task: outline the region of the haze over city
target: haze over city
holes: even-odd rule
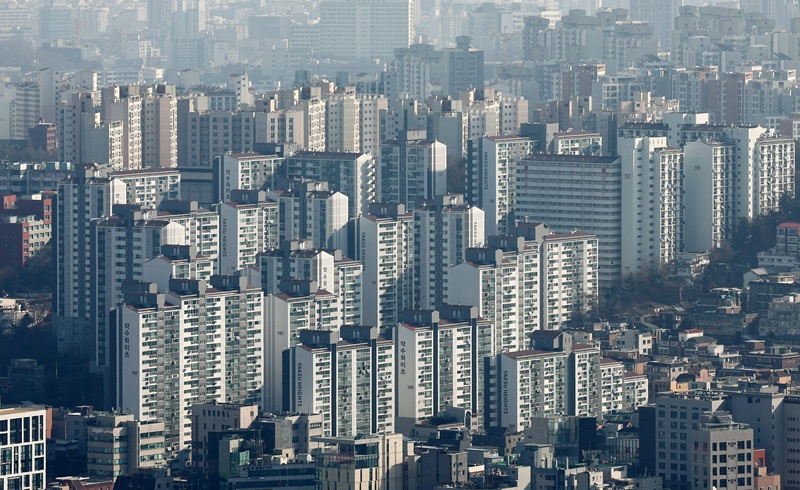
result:
[[[0,1],[0,490],[336,490],[553,489],[596,490],[800,490],[800,220],[796,147],[800,132],[800,3],[796,0],[508,0],[149,0],[135,1]]]

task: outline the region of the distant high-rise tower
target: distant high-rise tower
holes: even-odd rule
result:
[[[326,41],[321,48],[321,53],[333,57],[351,59],[366,59],[381,58],[388,59],[393,56],[394,49],[409,46],[412,36],[411,13],[412,13],[411,0],[363,0],[356,2],[345,0],[324,0],[319,3],[321,36]]]

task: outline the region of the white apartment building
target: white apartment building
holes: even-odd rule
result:
[[[285,160],[282,174],[292,179],[309,179],[314,181],[327,182],[330,190],[340,192],[348,197],[348,214],[351,219],[366,213],[368,203],[376,202],[378,177],[375,159],[370,155],[362,153],[356,153],[340,150],[338,151],[319,152],[301,151],[297,152]]]
[[[422,202],[413,212],[415,241],[414,262],[414,276],[416,295],[414,303],[418,309],[434,309],[444,303],[448,290],[451,286],[448,282],[448,273],[450,268],[464,261],[466,248],[483,246],[485,238],[484,233],[484,213],[480,208],[466,204],[461,194],[446,194],[435,199]]]
[[[28,129],[33,127],[39,122],[40,112],[40,90],[38,85],[34,83],[24,83],[13,87],[6,88],[13,90],[13,101],[11,105],[11,139],[28,140]]]
[[[515,136],[480,137],[475,143],[471,142],[467,166],[467,201],[484,210],[486,223],[485,230],[487,235],[499,235],[511,233],[517,216],[515,207],[517,202],[515,182],[518,176],[517,167],[521,159],[525,157],[532,151],[533,141],[528,138]]]
[[[200,207],[196,201],[163,201],[158,211],[158,219],[182,225],[185,235],[183,243],[195,245],[198,254],[214,261],[215,267],[219,267],[219,254],[221,239],[220,221],[218,212],[213,211]],[[215,268],[215,273],[219,270]]]
[[[596,236],[581,232],[568,233],[544,235],[541,239],[540,271],[539,271],[542,297],[541,304],[541,328],[547,330],[559,330],[571,320],[577,312],[589,312],[598,301],[599,287],[598,273],[599,251],[598,240]]]
[[[795,141],[791,138],[762,136],[755,143],[749,169],[737,168],[737,176],[747,175],[751,177],[748,183],[748,199],[747,206],[742,206],[743,210],[747,209],[747,214],[740,213],[740,217],[746,217],[750,219],[779,210],[782,197],[795,195]],[[745,199],[743,194],[740,198]]]
[[[338,296],[329,291],[320,289],[314,281],[302,280],[283,280],[278,291],[266,297],[265,343],[266,355],[266,371],[268,378],[264,387],[264,406],[267,411],[283,411],[283,394],[282,389],[284,377],[283,352],[299,343],[299,332],[305,329],[328,330],[338,330],[342,325]]]
[[[93,271],[91,251],[92,235],[90,223],[92,219],[111,215],[112,205],[127,202],[125,184],[120,181],[103,177],[96,166],[78,167],[74,176],[59,182],[56,209],[57,217],[55,230],[56,292],[54,299],[54,322],[59,353],[92,359],[96,345],[93,302],[91,291],[85,285],[90,284]]]
[[[144,262],[141,275],[142,280],[157,284],[157,292],[168,292],[170,279],[193,279],[209,281],[211,276],[215,274],[216,266],[215,261],[211,259],[198,254],[195,245],[162,245],[160,249],[160,255]]]
[[[102,120],[107,122],[118,121],[122,123],[122,143],[123,169],[129,170],[142,168],[143,143],[142,122],[143,103],[139,93],[138,87],[116,86],[102,89]]]
[[[385,114],[388,109],[388,98],[376,95],[361,95],[359,99],[361,104],[360,115],[360,151],[364,153],[371,153],[374,157],[378,155],[379,150],[382,139],[381,114]]]
[[[47,411],[43,406],[17,407],[0,408],[0,453],[5,454],[0,466],[0,487],[5,489],[36,490],[46,487],[46,452],[45,448],[47,436]]]
[[[141,117],[142,131],[142,168],[169,168],[176,167],[178,163],[177,148],[178,127],[177,122],[177,101],[174,94],[167,93],[167,86],[158,86],[142,94],[142,113]]]
[[[346,93],[337,93],[326,98],[325,122],[326,150],[330,152],[360,152],[361,132],[360,127],[361,117],[360,112],[361,106],[359,98],[353,90]]]
[[[247,190],[275,189],[278,170],[283,162],[283,158],[273,155],[262,155],[257,153],[249,152],[247,153],[227,153],[218,158],[215,163],[218,168],[218,201],[224,202],[229,200],[231,192],[236,189]]]
[[[467,249],[464,262],[452,268],[448,273],[448,281],[460,287],[448,289],[446,299],[448,304],[464,304],[477,306],[479,316],[494,323],[496,338],[494,342],[499,352],[520,351],[528,346],[530,333],[541,328],[541,311],[540,243],[522,237],[506,236],[490,236],[485,247]]]
[[[257,127],[267,124],[267,114],[244,110],[233,112],[219,110],[207,111],[196,110],[192,107],[185,108],[184,104],[179,104],[178,118],[178,159],[181,167],[212,167],[215,158],[230,152],[235,153],[244,153],[253,151],[256,141]],[[190,106],[190,100],[186,100],[186,105]]]
[[[209,282],[174,278],[167,293],[157,293],[155,283],[127,283],[125,294],[125,304],[116,310],[117,340],[117,384],[116,406],[128,410],[142,422],[163,418],[167,459],[171,458],[191,444],[191,406],[216,401],[231,403],[261,403],[264,384],[264,295],[260,289],[248,287],[245,277],[213,276]]]
[[[413,306],[414,291],[414,241],[413,218],[403,204],[391,203],[374,203],[369,206],[369,214],[355,220],[355,241],[352,255],[363,263],[363,302],[362,311],[364,323],[385,328],[393,328],[399,320],[400,312]]]
[[[347,258],[341,251],[314,249],[309,240],[282,241],[280,247],[259,254],[257,258],[257,277],[254,282],[260,283],[266,294],[279,293],[281,281],[293,279],[298,280],[315,281],[319,289],[331,292],[338,296],[342,323],[346,325],[362,325],[362,279],[364,266],[361,262]]]
[[[297,109],[281,109],[267,113],[265,124],[266,131],[265,142],[270,143],[292,143],[304,148],[307,130],[305,123],[304,111]],[[324,151],[324,147],[318,150],[319,151]]]
[[[277,202],[280,220],[279,235],[280,240],[292,240],[300,238],[309,238],[315,248],[348,250],[348,236],[347,231],[349,199],[344,193],[329,190],[326,182],[304,181],[297,181],[287,185],[288,189],[278,189],[267,191],[267,198]]]
[[[641,406],[647,404],[649,400],[649,382],[646,375],[633,372],[626,372],[623,376],[623,391],[624,395],[622,411],[629,412],[637,409]]]
[[[685,160],[684,200],[687,211],[684,218],[684,250],[688,252],[702,252],[720,246],[729,236],[737,222],[735,208],[736,183],[734,170],[736,163],[736,146],[715,141],[707,140],[689,142],[684,146]]]
[[[602,384],[600,364],[601,355],[599,347],[583,344],[574,344],[569,356],[568,371],[569,380],[568,409],[570,415],[596,417],[601,415],[602,405],[601,390]]]
[[[106,301],[122,297],[113,294],[107,298],[101,292],[97,282],[100,278],[109,279],[104,285],[112,290],[118,288],[120,280],[129,279],[134,270],[140,270],[141,263],[133,258],[138,254],[145,260],[158,255],[158,249],[148,249],[141,244],[141,249],[133,249],[131,242],[123,241],[118,244],[123,250],[115,252],[128,258],[122,264],[118,259],[109,260],[112,266],[108,271],[102,268],[108,261],[100,258],[102,250],[111,250],[109,243],[95,241],[94,231],[97,223],[92,220],[112,216],[114,205],[125,204],[138,205],[152,210],[167,200],[177,198],[180,178],[176,171],[166,169],[110,172],[107,166],[78,166],[75,176],[58,183],[58,227],[54,234],[57,248],[56,320],[60,349],[73,354],[91,356],[93,367],[105,366],[106,354],[97,356],[103,340],[97,337],[107,330],[98,326],[104,322],[109,308],[115,307],[115,303]],[[165,243],[183,244],[194,237],[187,232],[184,238],[169,238]],[[157,229],[169,224],[170,220],[164,216],[159,216],[159,223],[152,224]]]
[[[568,413],[568,354],[564,352],[551,352],[536,350],[521,350],[502,353],[491,359],[495,389],[491,391],[493,401],[490,405],[491,412],[485,415],[487,427],[507,427],[512,430],[520,431],[528,427],[532,418]]]
[[[607,358],[601,358],[599,364],[600,368],[601,390],[601,413],[604,417],[623,410],[625,405],[624,401],[625,397],[624,382],[625,369],[622,362]]]
[[[401,315],[401,320],[395,328],[393,338],[395,343],[397,364],[396,374],[397,388],[397,431],[409,434],[416,423],[429,420],[448,407],[462,408],[468,412],[474,428],[483,427],[484,409],[484,358],[495,355],[493,323],[477,317],[477,308],[469,306],[441,305],[438,310],[408,310]]]
[[[284,391],[288,396],[284,401],[284,409],[294,412],[322,414],[322,436],[344,437],[383,432],[393,432],[395,421],[395,362],[394,343],[379,336],[377,327],[344,326],[337,331],[323,330],[300,330],[299,344],[284,352],[285,363],[290,371],[283,381],[287,385]]]
[[[420,199],[431,199],[446,193],[447,148],[443,143],[426,139],[425,131],[409,131],[401,132],[397,139],[383,141],[380,146],[379,165],[379,187],[378,198],[383,202],[399,202],[411,210]]]
[[[278,203],[266,198],[266,192],[257,190],[233,190],[231,196],[230,201],[222,203],[218,208],[220,219],[220,236],[219,269],[222,274],[232,274],[237,271],[256,264],[257,254],[278,246],[279,240],[279,222]]]
[[[598,270],[599,288],[606,290],[615,286],[622,276],[621,263],[621,185],[622,175],[619,157],[536,154],[520,160],[516,174],[516,217],[548,224],[556,233],[565,233],[578,230],[598,236]]]
[[[667,137],[618,138],[618,152],[621,157],[622,187],[622,241],[621,254],[623,274],[634,273],[648,267],[658,267],[670,263],[683,246],[683,230],[684,208],[683,196],[684,172],[684,150],[667,147]]]
[[[113,351],[111,344],[113,338],[109,321],[109,311],[119,306],[123,300],[123,282],[128,281],[143,281],[144,262],[159,256],[163,244],[185,245],[185,231],[181,225],[164,220],[155,219],[157,214],[151,210],[141,211],[134,206],[117,205],[113,216],[91,221],[92,233],[91,252],[93,268],[93,274],[89,283],[83,286],[91,297],[93,311],[95,348],[93,364],[99,368],[111,366]]]
[[[125,184],[127,202],[139,204],[144,208],[156,209],[164,200],[180,200],[180,189],[181,175],[176,169],[170,169],[153,168],[155,169],[146,169],[109,172],[109,177]]]
[[[585,131],[573,131],[571,132],[556,133],[553,137],[551,144],[551,153],[569,155],[601,155],[603,146],[603,140],[601,134]]]
[[[63,162],[71,162],[76,164],[87,163],[93,161],[83,158],[82,145],[82,135],[84,124],[84,115],[88,116],[91,123],[95,123],[95,113],[100,113],[101,97],[99,91],[76,91],[69,94],[63,94],[63,100],[58,100],[55,109],[56,121],[58,125],[59,149],[59,160]],[[121,163],[117,169],[122,170]]]
[[[124,130],[122,121],[101,121],[99,113],[83,113],[79,115],[80,132],[79,149],[74,161],[85,162],[95,162],[109,165],[116,170],[125,170]]]

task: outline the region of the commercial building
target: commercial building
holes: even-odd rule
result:
[[[660,394],[656,399],[655,436],[656,474],[662,478],[665,488],[676,490],[694,488],[693,483],[694,475],[691,468],[693,445],[691,441],[694,433],[701,429],[701,418],[704,414],[724,410],[727,402],[725,395],[717,392],[693,391],[694,392]]]
[[[209,454],[212,450],[209,435],[213,432],[224,432],[229,430],[244,429],[249,428],[257,418],[259,411],[259,406],[250,404],[220,403],[215,401],[210,403],[201,403],[191,407],[192,432],[191,441],[191,449],[192,453],[191,460],[193,467],[202,469],[207,473],[209,469]]]
[[[139,468],[163,467],[167,464],[164,458],[165,447],[164,440],[164,423],[158,420],[142,422],[134,418],[133,414],[93,412],[90,417],[82,417],[86,436],[87,471],[90,475],[106,477],[115,477],[126,474],[131,474]]]
[[[732,421],[731,413],[719,411],[701,414],[699,428],[690,432],[689,442],[691,455],[690,461],[691,489],[711,488],[753,489],[753,438],[753,430],[748,425]]]
[[[393,433],[369,434],[347,437],[322,437],[315,440],[328,448],[316,456],[317,482],[324,488],[332,490],[345,490],[357,487],[366,487],[384,490],[400,490],[404,487],[403,478],[404,460],[406,455],[403,435]]]

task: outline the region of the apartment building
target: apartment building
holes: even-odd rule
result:
[[[266,198],[278,202],[279,230],[279,240],[291,240],[308,237],[316,248],[348,250],[348,236],[347,229],[349,198],[345,194],[331,190],[326,182],[312,181],[291,181],[277,189],[267,191]]]
[[[219,205],[220,231],[219,271],[224,274],[232,274],[249,266],[255,266],[258,253],[277,247],[279,243],[279,234],[280,220],[278,203],[267,198],[267,192],[258,190],[237,190],[230,192],[230,200]]]
[[[598,243],[598,287],[604,291],[614,287],[622,277],[622,188],[621,159],[617,157],[535,154],[522,159],[519,163],[515,181],[516,193],[516,217],[547,224],[557,233],[566,233],[577,230],[596,235]]]
[[[495,388],[489,401],[485,421],[487,427],[507,427],[513,430],[522,430],[529,427],[532,418],[568,413],[568,353],[563,351],[520,350],[498,354],[495,358],[487,359],[488,369],[494,376],[493,384]]]
[[[645,138],[622,138],[618,140],[618,151],[621,157],[622,186],[621,190],[622,204],[622,233],[621,262],[623,274],[635,273],[650,267],[658,267],[670,263],[678,252],[682,251],[684,234],[683,230],[684,214],[683,190],[684,180],[684,150],[667,147],[667,138]]]
[[[602,416],[607,416],[617,412],[622,411],[625,405],[625,387],[624,382],[625,368],[622,362],[607,358],[601,358],[599,363],[600,369],[601,391],[601,412]]]
[[[354,218],[366,213],[368,204],[376,201],[378,177],[375,159],[369,154],[340,151],[317,152],[305,151],[299,151],[286,159],[281,174],[286,177],[293,179],[307,179],[315,181],[328,182],[329,189],[336,192],[340,192],[348,197],[348,215],[350,219]]]
[[[362,325],[362,299],[363,291],[362,278],[364,266],[362,262],[347,258],[340,250],[324,250],[314,248],[309,240],[283,241],[279,247],[259,254],[257,258],[258,278],[254,282],[260,284],[266,294],[274,294],[279,291],[281,281],[294,279],[298,280],[315,281],[319,289],[328,291],[338,296],[342,322],[346,325]]]
[[[447,147],[437,140],[428,140],[424,130],[416,131],[401,131],[396,138],[381,143],[379,153],[379,185],[378,198],[383,202],[399,202],[411,210],[421,199],[432,199],[447,192]]]
[[[369,214],[361,217],[355,222],[355,241],[351,255],[364,264],[362,280],[363,288],[363,300],[362,313],[365,324],[378,326],[385,329],[392,328],[398,323],[400,312],[413,307],[415,291],[414,286],[414,231],[413,217],[402,203],[373,203],[368,208]]]
[[[447,290],[447,304],[467,304],[477,306],[479,316],[495,323],[496,347],[501,352],[522,350],[527,347],[530,333],[541,328],[540,289],[540,243],[512,236],[508,237],[489,237],[487,246],[480,248],[471,248],[466,250],[465,262],[454,267],[448,272],[448,281],[461,287]]]
[[[516,204],[518,200],[516,193],[517,187],[515,183],[518,176],[517,167],[522,159],[531,153],[534,143],[531,139],[517,136],[491,136],[478,139],[469,143],[466,177],[466,201],[484,210],[486,222],[485,228],[487,236],[508,234],[513,231],[514,221],[518,216],[516,212]]]
[[[416,294],[414,303],[418,309],[434,309],[444,303],[449,288],[448,275],[450,268],[464,261],[466,248],[484,246],[484,212],[477,207],[466,204],[461,194],[447,194],[432,200],[422,201],[413,211],[415,241],[414,260],[414,278]]]
[[[307,329],[337,331],[342,325],[338,296],[329,291],[319,288],[314,280],[287,280],[280,281],[278,291],[266,296],[265,340],[265,354],[268,380],[264,387],[264,408],[275,412],[283,410],[283,379],[287,376],[282,356],[284,351],[293,347],[300,341],[300,331]]]
[[[222,202],[230,200],[230,194],[234,189],[247,190],[258,190],[275,188],[279,169],[283,162],[283,158],[275,155],[263,155],[252,152],[245,153],[228,153],[216,158],[215,165],[218,169],[216,173],[218,181],[216,200]]]
[[[288,371],[284,381],[284,409],[296,412],[322,414],[322,434],[328,437],[352,437],[366,434],[394,432],[395,419],[395,363],[394,342],[380,338],[378,327],[342,326],[338,331],[324,330],[299,330],[299,343],[282,354]]]
[[[46,482],[46,466],[45,447],[48,434],[47,420],[49,419],[46,408],[37,406],[15,408],[11,407],[0,409],[0,451],[4,456],[0,466],[0,486],[7,489],[16,488],[22,490],[33,490],[45,488]]]
[[[191,443],[191,407],[196,404],[214,402],[262,404],[264,384],[264,298],[262,290],[248,287],[246,278],[230,276],[212,276],[209,282],[187,279],[172,279],[168,293],[158,293],[155,283],[127,282],[124,291],[124,305],[116,309],[115,327],[117,380],[116,406],[129,411],[140,421],[163,420],[167,460],[171,459]]]
[[[599,249],[597,236],[581,232],[546,234],[541,238],[540,270],[541,312],[541,329],[557,330],[562,328],[578,314],[588,312],[597,304],[599,292]],[[529,224],[523,222],[519,228]]]
[[[393,338],[396,344],[397,418],[397,432],[410,433],[415,424],[430,420],[449,407],[464,409],[470,416],[472,428],[484,427],[484,358],[496,355],[493,323],[478,317],[477,307],[456,305],[441,305],[435,310],[407,310],[401,314],[401,322],[394,328]]]

